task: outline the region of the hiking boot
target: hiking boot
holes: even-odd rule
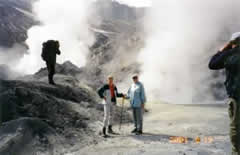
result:
[[[53,79],[53,76],[52,75],[48,75],[48,78],[49,84],[54,85],[56,85]]]
[[[136,132],[136,135],[142,135],[143,134],[142,130],[140,130]]]
[[[132,133],[136,133],[137,132],[137,128],[135,128],[135,129],[130,132]]]
[[[104,138],[110,137],[106,134],[106,127],[104,127],[102,131],[103,135]]]
[[[53,85],[57,85],[56,84],[54,81],[50,81],[49,84]]]
[[[112,128],[111,124],[108,128],[108,133],[112,134],[116,134],[112,129]]]

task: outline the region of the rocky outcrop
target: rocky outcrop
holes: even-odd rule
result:
[[[52,86],[44,83],[38,82],[33,82],[11,81],[0,81],[0,98],[3,116],[1,121],[5,122],[22,117],[33,117],[44,118],[48,121],[52,120],[51,122],[54,127],[60,125],[64,126],[64,122],[71,122],[62,118],[60,118],[65,116],[74,119],[73,117],[77,117],[79,117],[75,119],[81,120],[82,117],[86,118],[84,115],[80,116],[80,114],[77,116],[76,113],[70,113],[72,106],[76,104],[83,104],[90,108],[96,108],[97,101],[97,97],[95,93],[89,89],[85,88],[70,88],[72,87],[57,85],[59,86]],[[60,120],[54,120],[58,118]]]
[[[76,76],[76,75],[81,73],[83,71],[80,68],[70,62],[71,61],[67,61],[62,64],[56,64],[56,69],[55,67],[56,74],[68,75],[72,76]],[[41,69],[36,73],[34,75],[35,78],[41,78],[47,76],[48,74],[47,68],[43,68]]]
[[[35,145],[35,143],[41,144],[38,148],[45,150],[50,154],[53,148],[56,149],[57,145],[53,147],[54,141],[59,141],[60,138],[63,146],[70,148],[75,145],[84,144],[94,141],[94,137],[98,137],[94,130],[100,130],[99,126],[92,130],[91,124],[97,123],[102,116],[102,110],[97,103],[98,103],[98,99],[96,93],[89,88],[81,87],[71,88],[73,87],[59,85],[57,86],[52,86],[42,82],[5,81],[0,81],[0,118],[2,123],[0,127],[0,154],[7,155],[3,152],[13,151],[15,153],[19,151],[22,152],[31,151],[26,155],[31,155],[37,148],[31,150],[29,146]],[[21,145],[26,144],[26,147]],[[17,154],[21,155],[21,153]]]
[[[39,152],[48,154],[51,152],[56,152],[58,147],[54,148],[53,149],[53,145],[60,144],[61,140],[59,138],[57,141],[53,141],[53,138],[49,138],[55,135],[56,135],[55,131],[51,128],[45,123],[39,119],[33,118],[23,118],[11,121],[10,121],[2,125],[0,129],[0,154],[3,155],[34,155],[34,153]]]

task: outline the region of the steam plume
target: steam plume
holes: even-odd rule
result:
[[[146,39],[146,46],[142,51],[138,60],[143,64],[142,69],[142,79],[145,83],[148,94],[152,100],[165,100],[171,103],[179,103],[183,104],[194,103],[203,103],[213,99],[210,89],[210,85],[212,81],[211,74],[207,67],[210,56],[214,54],[222,43],[230,38],[230,34],[236,31],[240,31],[240,22],[239,11],[240,2],[233,0],[215,0],[207,1],[197,0],[193,1],[189,0],[172,0],[162,1],[154,0],[146,19],[145,23]]]

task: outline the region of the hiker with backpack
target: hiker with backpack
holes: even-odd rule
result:
[[[59,41],[52,40],[48,40],[48,41],[43,43],[42,52],[42,58],[46,63],[47,68],[48,72],[48,78],[49,84],[55,85],[55,83],[53,79],[53,77],[55,73],[56,57],[56,56],[61,54],[60,49],[59,51],[60,46]]]
[[[113,80],[113,76],[109,76],[108,79],[108,84],[106,84],[98,91],[99,97],[103,99],[104,111],[104,120],[103,122],[104,126],[102,130],[103,135],[105,138],[109,137],[107,134],[107,128],[109,134],[116,134],[113,130],[112,128],[115,111],[115,110],[117,103],[117,98],[119,97],[123,97],[125,96],[121,93],[118,93],[118,90]]]

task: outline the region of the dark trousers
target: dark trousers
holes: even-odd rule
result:
[[[52,62],[46,61],[46,63],[48,71],[48,77],[49,83],[52,83],[53,81],[53,77],[55,73],[55,64],[57,64]]]
[[[230,125],[230,137],[232,144],[232,155],[240,155],[240,101],[238,101],[234,99],[230,98],[229,105],[229,109]]]
[[[141,108],[132,108],[133,110],[133,116],[135,128],[139,131],[142,131],[143,127],[143,109]]]

